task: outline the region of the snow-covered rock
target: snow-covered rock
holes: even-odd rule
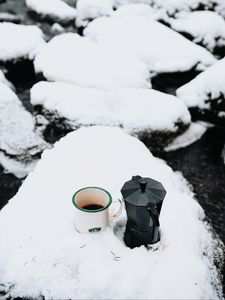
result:
[[[113,12],[113,4],[112,0],[78,0],[76,6],[77,11],[76,26],[80,27],[84,27],[92,20],[101,16],[110,16]]]
[[[10,23],[4,22],[0,24],[0,62],[4,62],[12,60],[17,60],[22,58],[32,60],[37,53],[40,49],[45,43],[42,32],[37,26],[33,25],[21,25]]]
[[[170,16],[176,16],[176,14],[182,12],[186,12],[198,10],[214,10],[223,15],[224,11],[223,11],[225,6],[224,4],[224,0],[152,0],[152,4],[155,9],[160,10],[161,10],[166,13]]]
[[[185,102],[187,106],[197,112],[198,116],[202,119],[217,123],[217,122],[225,124],[225,58],[220,60],[215,64],[200,74],[190,82],[179,88],[176,92],[177,96]]]
[[[32,116],[29,112],[25,110],[15,93],[8,87],[4,84],[0,82],[0,150],[10,157],[19,160],[24,161],[28,161],[36,157],[47,147],[47,143],[35,132],[35,124],[34,120]]]
[[[43,47],[36,57],[34,62],[36,73],[42,73],[44,77],[51,81],[62,81],[77,84],[83,86],[106,88],[119,87],[130,87],[134,88],[145,87],[150,87],[149,73],[146,67],[137,56],[128,52],[118,50],[114,47],[110,49],[108,48],[102,47],[88,38],[79,36],[78,34],[71,33],[67,33],[55,37]]]
[[[113,14],[115,16],[119,16],[134,15],[143,16],[154,19],[156,18],[156,15],[151,6],[148,5],[143,3],[133,3],[131,4],[123,5],[118,8]]]
[[[3,83],[10,88],[14,89],[14,88],[11,82],[7,80],[2,70],[0,68],[0,83]]]
[[[26,4],[29,9],[33,12],[34,12],[41,17],[51,19],[60,22],[66,23],[70,21],[74,21],[76,16],[76,9],[70,6],[65,2],[62,0],[26,0]]]
[[[152,0],[113,0],[113,3],[114,7],[118,8],[119,7],[124,5],[133,4],[145,4],[150,5],[152,4]]]
[[[189,128],[182,134],[176,138],[175,137],[174,141],[165,148],[165,151],[172,151],[189,146],[190,145],[200,139],[206,131],[207,129],[207,125],[202,122],[192,122]]]
[[[0,22],[5,22],[20,23],[21,21],[20,16],[7,12],[0,12]]]
[[[45,151],[33,172],[28,175],[18,193],[0,212],[0,282],[11,297],[27,297],[36,298],[41,295],[48,299],[188,299],[218,299],[221,294],[221,287],[212,259],[215,254],[215,243],[206,225],[203,221],[204,215],[202,208],[195,200],[181,175],[176,174],[162,161],[152,156],[148,149],[137,139],[126,134],[117,128],[93,127],[78,130],[69,134],[55,145],[53,149]],[[143,247],[132,249],[126,247],[122,240],[126,218],[125,213],[104,232],[91,235],[77,233],[74,224],[75,214],[71,199],[75,191],[84,186],[100,186],[108,190],[115,201],[121,197],[120,190],[124,182],[137,174],[147,177],[151,177],[161,182],[167,191],[160,216],[161,232],[161,240],[158,250],[150,251]],[[115,262],[113,254],[121,258]]]
[[[85,36],[100,44],[103,44],[110,49],[115,47],[117,44],[117,49],[128,53],[132,53],[141,59],[152,73],[162,73],[183,72],[194,68],[198,70],[203,69],[216,61],[212,54],[205,49],[193,43],[175,31],[160,23],[144,16],[126,15],[128,16],[115,16],[111,17],[103,17],[96,19],[89,24],[84,31]]]
[[[225,22],[223,18],[214,12],[208,11],[196,11],[191,13],[179,15],[179,18],[175,19],[170,19],[170,24],[173,29],[184,34],[188,36],[196,43],[204,46],[210,51],[214,52],[215,48],[225,47]]]
[[[127,132],[137,135],[142,139],[154,150],[161,148],[166,145],[189,126],[190,122],[190,114],[185,104],[180,100],[174,96],[165,94],[151,89],[124,89],[102,90],[91,88],[85,88],[58,82],[54,83],[42,82],[38,82],[31,90],[31,103],[35,106],[42,106],[42,112],[48,119],[51,123],[67,130],[75,129],[84,126],[100,125],[117,126],[124,128]]]

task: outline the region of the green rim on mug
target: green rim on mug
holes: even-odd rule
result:
[[[106,190],[102,188],[94,186],[88,186],[90,187],[86,187],[82,188],[75,192],[75,193],[72,198],[73,205],[78,209],[85,212],[92,213],[98,212],[102,211],[106,209],[111,205],[112,201],[112,197],[110,193]],[[80,207],[76,204],[75,199],[76,195],[83,190],[87,190],[85,189],[96,189],[104,191],[108,196],[109,197],[109,201],[107,205],[102,208],[94,210],[88,210]]]

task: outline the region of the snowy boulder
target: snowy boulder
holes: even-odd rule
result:
[[[213,123],[225,125],[225,58],[220,60],[215,64],[199,75],[194,79],[190,82],[179,88],[176,92],[177,96],[185,102],[187,106],[192,110],[194,118],[199,118]]]
[[[2,70],[0,70],[0,83],[3,83],[10,88],[14,89],[14,88],[11,82],[7,80]]]
[[[187,12],[201,10],[214,10],[218,13],[224,16],[224,8],[225,10],[224,0],[153,0],[151,4],[153,5],[154,9],[159,10],[160,10],[170,16],[174,17],[175,16],[181,12]]]
[[[47,143],[35,132],[35,123],[33,118],[31,114],[25,110],[15,93],[8,87],[4,84],[0,82],[0,150],[9,157],[21,161],[27,162],[33,159],[38,157],[43,150],[47,147]]]
[[[91,127],[72,132],[55,144],[53,149],[45,151],[35,170],[29,174],[16,196],[0,211],[0,273],[1,289],[4,289],[7,295],[13,297],[37,298],[42,295],[47,299],[188,299],[219,299],[221,295],[221,287],[215,267],[213,263],[213,258],[218,250],[207,225],[203,222],[204,214],[202,208],[195,200],[181,175],[176,174],[162,161],[152,156],[148,149],[137,139],[126,134],[117,128]],[[77,233],[74,224],[75,214],[71,199],[75,191],[84,186],[98,186],[103,187],[110,192],[114,201],[121,197],[120,190],[124,182],[137,174],[161,181],[167,191],[160,216],[161,232],[161,240],[158,250],[152,251],[143,247],[132,249],[126,247],[122,239],[126,220],[125,210],[119,220],[113,222],[109,228],[101,233],[90,235]],[[114,256],[120,257],[115,261]]]
[[[75,21],[76,13],[76,9],[70,6],[65,2],[62,0],[26,0],[26,4],[29,10],[37,15],[42,18],[63,23],[73,22]]]
[[[42,32],[37,26],[33,25],[21,25],[10,23],[5,22],[0,24],[0,62],[15,61],[21,59],[26,59],[33,60],[34,57],[45,43]]]
[[[0,22],[5,22],[20,23],[21,21],[21,20],[20,16],[16,15],[12,13],[6,12],[0,12]],[[0,2],[1,4],[1,0]]]
[[[152,76],[164,73],[168,74],[169,79],[174,77],[170,74],[178,72],[181,73],[193,70],[197,71],[204,69],[212,64],[216,61],[212,54],[202,47],[193,43],[178,33],[164,25],[145,16],[131,15],[120,16],[115,14],[113,17],[101,17],[91,22],[84,30],[84,35],[101,45],[105,45],[109,49],[114,48],[117,44],[117,49],[123,52],[132,53],[135,55],[145,64]],[[183,76],[180,74],[180,79]]]
[[[102,88],[125,87],[139,88],[140,87],[149,87],[150,85],[149,73],[146,67],[140,60],[140,59],[131,53],[124,51],[119,51],[114,47],[110,49],[108,48],[102,47],[88,38],[72,33],[67,33],[55,37],[43,47],[36,57],[34,63],[36,72],[41,74],[47,79],[51,81],[60,81],[77,84],[77,85]]]
[[[223,18],[214,12],[206,11],[197,11],[188,14],[180,15],[180,17],[176,19],[170,19],[170,26],[175,30],[183,34],[194,42],[201,45],[205,47],[210,51],[215,53],[219,52],[223,52],[223,57],[225,53],[225,22]]]
[[[112,0],[78,0],[76,4],[77,13],[76,24],[77,27],[84,27],[92,20],[99,17],[104,16],[110,16],[113,12],[113,4]]]
[[[136,135],[155,151],[161,149],[165,146],[178,135],[187,129],[190,123],[190,115],[186,106],[180,100],[173,96],[149,89],[124,89],[102,90],[91,88],[85,88],[58,82],[54,83],[38,82],[31,90],[31,103],[35,106],[39,106],[38,111],[42,113],[53,125],[66,130],[72,130],[84,126],[100,125],[117,126],[124,128],[129,133]]]
[[[123,5],[118,8],[113,14],[115,16],[122,16],[133,15],[144,16],[155,20],[156,16],[154,12],[152,7],[146,4],[142,3],[130,3],[132,4]]]

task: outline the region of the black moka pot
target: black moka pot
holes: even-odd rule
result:
[[[133,176],[131,180],[126,182],[123,186],[121,190],[122,195],[125,202],[125,206],[127,214],[128,219],[124,239],[125,243],[128,247],[132,248],[155,243],[159,241],[160,237],[159,226],[159,216],[163,200],[166,194],[166,191],[161,183],[157,181],[150,178],[143,178],[140,176]]]

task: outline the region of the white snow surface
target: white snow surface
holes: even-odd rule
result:
[[[79,126],[98,125],[117,126],[121,126],[129,132],[138,132],[146,130],[176,131],[178,127],[174,124],[179,120],[185,124],[190,124],[190,114],[185,104],[180,100],[174,96],[165,94],[151,89],[124,89],[102,90],[91,88],[86,88],[57,82],[53,83],[45,82],[38,82],[31,90],[31,103],[34,105],[41,105],[49,112],[66,119],[72,128]]]
[[[36,57],[34,63],[36,72],[42,72],[45,78],[51,81],[60,81],[72,83],[83,86],[103,88],[128,87],[136,88],[143,87],[150,87],[149,73],[146,66],[142,63],[138,57],[133,54],[126,51],[117,51],[116,47],[110,48],[102,47],[94,42],[90,39],[74,33],[67,33],[55,37],[43,47]]]
[[[78,0],[76,5],[77,13],[76,24],[78,27],[82,26],[86,26],[90,20],[97,18],[101,16],[108,16],[112,14],[113,12],[113,5],[112,0]]]
[[[0,82],[3,83],[10,88],[14,89],[13,84],[9,81],[7,79],[4,74],[2,70],[0,68]]]
[[[104,44],[108,49],[115,48],[116,44],[118,50],[128,53],[133,53],[145,63],[150,72],[157,73],[168,72],[187,71],[195,67],[198,69],[203,69],[217,61],[212,54],[202,47],[193,43],[175,31],[160,23],[145,16],[131,15],[119,16],[118,14],[111,17],[102,17],[94,20],[85,28],[84,33],[85,36],[100,44]]]
[[[59,0],[26,0],[26,4],[29,9],[43,16],[55,18],[59,21],[59,20],[64,21],[68,21],[75,20],[76,14],[76,9],[71,6],[68,5],[65,1]]]
[[[148,5],[143,3],[130,3],[132,4],[123,5],[118,8],[113,14],[115,16],[119,16],[134,15],[143,16],[154,19],[156,18],[156,14],[151,6]]]
[[[53,149],[45,151],[33,172],[28,175],[19,191],[0,212],[0,281],[7,286],[11,285],[10,294],[14,297],[20,296],[37,298],[40,294],[49,299],[187,299],[218,299],[216,288],[221,291],[213,263],[214,242],[211,235],[202,219],[204,215],[203,210],[194,198],[181,175],[176,175],[166,163],[152,156],[148,149],[137,139],[126,134],[121,129],[105,127],[81,128],[71,133],[56,143]],[[146,177],[151,177],[161,182],[167,191],[160,217],[162,235],[159,249],[153,252],[143,247],[131,249],[125,246],[122,239],[126,218],[125,213],[105,231],[99,234],[87,235],[76,232],[74,224],[74,209],[71,198],[75,191],[84,186],[98,186],[106,188],[115,200],[121,197],[120,190],[124,182],[137,174]],[[113,253],[120,257],[119,261],[113,260]]]
[[[209,101],[209,94],[212,100],[220,97],[221,95],[225,95],[225,86],[224,82],[225,74],[225,57],[203,72],[186,84],[177,89],[176,93],[178,97],[184,101],[188,107],[198,107],[204,109],[208,109],[210,104]]]
[[[189,33],[193,38],[193,42],[200,43],[205,46],[208,50],[213,51],[216,46],[220,47],[225,45],[225,23],[224,19],[215,12],[207,11],[197,11],[186,14],[180,14],[178,19],[170,19],[170,24],[173,29],[180,32]]]
[[[45,43],[41,29],[34,25],[20,25],[8,22],[0,23],[0,41],[1,39],[0,48],[0,61],[17,60],[15,59],[26,58],[32,60],[37,53],[40,49]]]
[[[224,4],[224,0],[152,0],[152,4],[155,8],[160,9],[164,11],[169,15],[175,15],[180,12],[183,11],[193,11],[202,7],[207,10],[208,9],[214,9],[219,13],[223,14]]]
[[[171,142],[165,149],[165,151],[172,151],[189,146],[190,145],[200,139],[206,131],[207,129],[207,125],[202,122],[192,122],[190,126],[184,133],[180,135]]]
[[[30,159],[34,155],[39,153],[47,147],[47,143],[34,131],[35,127],[35,123],[33,118],[31,114],[27,111],[25,109],[16,95],[11,89],[4,84],[0,82],[0,150],[5,152],[7,155],[14,156],[21,159]]]
[[[2,152],[0,150],[0,164],[3,168],[4,169],[4,173],[9,173],[14,175],[15,176],[20,179],[25,177],[29,174],[28,173],[32,171],[36,165],[38,161],[38,159],[35,159],[29,162],[25,163],[14,159],[9,157]]]

